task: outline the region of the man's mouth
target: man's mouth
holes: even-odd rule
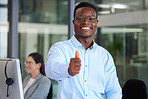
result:
[[[90,27],[81,27],[81,29],[90,29]]]

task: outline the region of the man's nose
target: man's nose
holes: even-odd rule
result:
[[[87,24],[89,24],[89,20],[87,18],[86,16],[82,23],[86,25]]]
[[[88,18],[86,17],[85,16],[84,22],[89,22]]]

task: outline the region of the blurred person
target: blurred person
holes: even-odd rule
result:
[[[26,67],[27,71],[30,75],[31,76],[27,76],[24,80],[23,83],[24,95],[24,99],[47,99],[47,95],[48,95],[51,84],[51,81],[45,76],[45,72],[44,63],[43,56],[38,53],[32,53],[28,55],[26,62]]]
[[[105,49],[97,44],[93,39],[93,37],[96,31],[98,21],[97,18],[97,11],[94,5],[91,4],[87,2],[83,2],[78,4],[75,8],[74,13],[74,19],[73,21],[75,33],[71,38],[70,40],[59,42],[53,45],[50,49],[48,53],[48,60],[45,66],[45,70],[47,77],[48,77],[57,81],[58,83],[58,90],[57,99],[106,99],[117,99],[121,99],[122,95],[122,91],[120,86],[116,72],[116,67],[115,67],[113,59],[109,52]]]

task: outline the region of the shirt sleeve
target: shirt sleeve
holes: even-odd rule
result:
[[[106,66],[105,77],[105,94],[107,99],[121,99],[122,95],[122,91],[120,86],[116,72],[116,67],[115,67],[113,59],[111,55],[109,53],[107,61],[105,68]]]
[[[48,59],[46,64],[45,65],[45,70],[46,76],[52,79],[55,79],[56,81],[60,81],[66,78],[67,78],[71,77],[68,72],[69,64],[70,63],[66,63],[67,59],[66,61],[66,57],[63,50],[59,47],[59,44],[56,44],[52,46],[48,53],[48,57],[47,57]]]

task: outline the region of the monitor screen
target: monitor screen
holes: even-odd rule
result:
[[[24,99],[23,91],[22,80],[20,67],[20,63],[19,59],[4,58],[0,58],[0,99]],[[7,79],[7,83],[6,85],[6,81]]]

